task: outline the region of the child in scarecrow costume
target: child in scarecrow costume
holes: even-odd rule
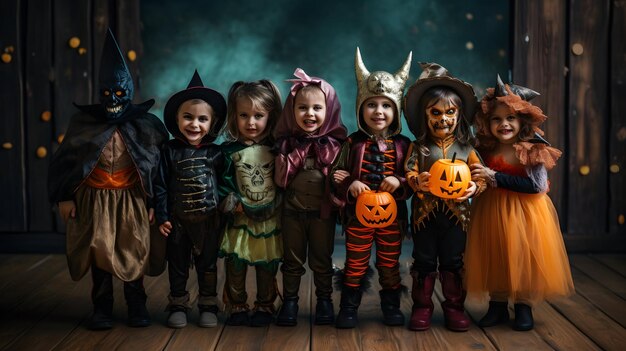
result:
[[[415,193],[412,203],[412,218],[413,254],[414,262],[411,273],[413,277],[412,297],[414,302],[409,329],[414,330],[425,330],[429,328],[433,309],[432,295],[438,270],[445,300],[442,304],[446,327],[454,331],[468,331],[470,322],[464,311],[465,292],[462,282],[463,256],[469,219],[469,203],[468,198],[484,188],[484,182],[477,185],[471,181],[467,190],[458,199],[442,199],[432,194],[429,189],[430,183],[444,178],[445,173],[432,175],[428,172],[438,159],[454,159],[461,160],[468,164],[481,163],[479,156],[472,146],[468,120],[473,116],[477,102],[473,89],[470,84],[451,76],[445,68],[435,63],[421,63],[422,72],[417,81],[408,89],[404,103],[404,111],[409,127],[417,139],[411,144],[405,166],[407,181]],[[456,176],[449,176],[448,182],[456,181]]]
[[[161,121],[148,111],[155,101],[150,100],[138,105],[132,104],[134,89],[132,78],[113,35],[109,29],[105,40],[99,73],[100,104],[81,106],[76,105],[80,112],[71,119],[65,138],[51,160],[48,182],[49,197],[52,202],[58,203],[61,216],[68,223],[66,236],[68,265],[72,279],[79,281],[91,267],[93,283],[91,296],[94,306],[94,313],[89,324],[90,329],[108,329],[112,327],[113,290],[112,275],[124,281],[124,295],[128,305],[129,325],[135,327],[147,326],[151,322],[145,304],[147,299],[143,285],[143,276],[147,268],[150,245],[150,232],[149,225],[152,209],[148,210],[147,200],[152,196],[152,182],[158,170],[160,145],[169,137]]]
[[[336,323],[336,328],[354,328],[357,324],[357,312],[362,296],[361,281],[366,274],[370,259],[372,244],[376,241],[376,266],[379,274],[381,306],[385,325],[404,325],[404,317],[400,310],[400,300],[401,282],[398,263],[407,212],[404,201],[411,193],[404,176],[404,160],[410,140],[401,134],[401,104],[404,87],[409,74],[411,59],[411,52],[402,67],[394,74],[382,71],[369,72],[363,62],[358,48],[356,49],[355,66],[358,91],[356,105],[357,122],[359,130],[348,137],[332,170],[337,197],[346,203],[344,218],[346,241],[346,258],[340,308]],[[372,228],[364,226],[356,217],[355,203],[358,196],[369,191],[389,192],[398,202],[398,213],[396,218],[383,228]]]

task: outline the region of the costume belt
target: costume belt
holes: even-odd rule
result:
[[[114,172],[109,172],[103,169],[96,167],[85,181],[86,185],[94,188],[103,189],[124,189],[130,187],[137,182],[138,178],[136,170],[134,167],[130,167]]]

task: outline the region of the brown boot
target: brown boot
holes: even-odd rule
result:
[[[437,272],[433,272],[423,275],[418,275],[416,271],[412,272],[413,280],[412,292],[411,294],[413,301],[413,309],[409,324],[409,330],[420,331],[429,329],[434,306],[431,298],[434,288],[435,281],[437,276]]]
[[[464,312],[464,304],[466,293],[462,286],[462,278],[458,272],[443,271],[439,273],[442,286],[442,290],[445,300],[442,305],[446,327],[453,331],[463,332],[468,330],[471,322]]]

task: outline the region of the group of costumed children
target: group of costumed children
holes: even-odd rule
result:
[[[561,154],[544,140],[539,126],[547,117],[529,101],[538,94],[532,90],[500,81],[478,102],[471,85],[449,74],[446,69],[435,63],[421,64],[422,73],[403,95],[411,64],[411,53],[396,74],[381,71],[369,72],[357,48],[355,63],[357,83],[356,115],[358,130],[350,135],[341,121],[340,102],[332,85],[297,68],[284,107],[277,87],[268,80],[233,83],[226,101],[218,91],[205,87],[196,71],[187,88],[174,94],[164,107],[163,122],[148,112],[154,101],[132,105],[133,82],[116,42],[109,31],[105,44],[99,82],[100,104],[80,106],[52,160],[49,175],[50,200],[58,204],[60,214],[67,224],[67,256],[72,278],[78,280],[92,269],[94,312],[88,326],[92,329],[112,328],[113,276],[122,280],[131,327],[150,326],[142,277],[148,273],[151,221],[165,239],[170,287],[167,324],[173,328],[185,327],[192,301],[197,301],[200,327],[213,327],[218,324],[217,259],[224,257],[225,280],[223,298],[229,312],[226,325],[265,326],[273,322],[281,326],[294,326],[298,323],[299,289],[307,260],[313,275],[316,299],[314,324],[334,324],[338,328],[355,328],[372,249],[375,242],[383,323],[393,326],[406,324],[399,304],[402,290],[399,263],[403,237],[409,229],[413,239],[412,296],[413,306],[408,327],[412,330],[428,330],[434,308],[432,296],[437,278],[441,281],[445,326],[454,331],[467,331],[471,323],[463,310],[466,294],[490,301],[488,311],[478,323],[482,328],[509,322],[508,301],[514,304],[516,331],[533,329],[532,306],[544,299],[572,294],[573,284],[556,213],[548,195],[548,172]],[[336,223],[341,220],[347,253],[341,283],[340,310],[335,318],[332,298],[334,271],[332,261]],[[466,188],[452,190],[459,174],[432,171],[440,161],[467,163],[472,171]],[[246,279],[248,267],[255,267],[256,296],[253,308],[247,304]],[[186,284],[193,264],[198,278],[198,297],[191,297]],[[435,183],[448,184],[457,198],[436,196]],[[283,304],[279,311],[274,310],[278,294],[276,275],[281,267]],[[401,134],[402,110],[416,141]],[[221,132],[226,141],[221,145],[213,144]],[[411,216],[404,203],[411,198]],[[469,123],[474,122],[475,138]]]

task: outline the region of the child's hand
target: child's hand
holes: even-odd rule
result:
[[[348,190],[351,195],[355,198],[356,198],[363,192],[370,189],[367,185],[358,180],[354,180],[351,184]]]
[[[428,172],[423,172],[419,174],[418,173],[417,180],[418,184],[417,187],[419,191],[424,192],[430,192],[430,181],[431,174]]]
[[[496,172],[493,170],[479,163],[474,164],[470,165],[471,173],[473,181],[482,181],[488,184],[495,186],[496,182],[495,176]]]
[[[70,217],[75,219],[76,215],[76,208],[75,204],[73,200],[69,200],[71,201],[63,201],[58,203],[59,213],[64,222],[67,222]]]
[[[391,193],[392,193],[397,189],[400,187],[400,181],[394,176],[389,176],[385,178],[382,180],[379,190],[381,191],[385,191]]]
[[[477,189],[476,183],[472,181],[469,181],[468,186],[468,187],[462,196],[455,199],[456,202],[461,202],[466,200],[473,196]]]
[[[172,227],[172,225],[170,221],[167,221],[165,222],[159,226],[159,230],[161,234],[165,237],[169,237],[167,236],[171,233]]]
[[[333,181],[337,184],[338,184],[344,181],[348,176],[349,178],[350,173],[344,170],[338,170],[334,172],[333,177]]]
[[[148,213],[149,218],[149,222],[150,224],[154,224],[155,220],[154,212],[154,208],[149,208]]]

